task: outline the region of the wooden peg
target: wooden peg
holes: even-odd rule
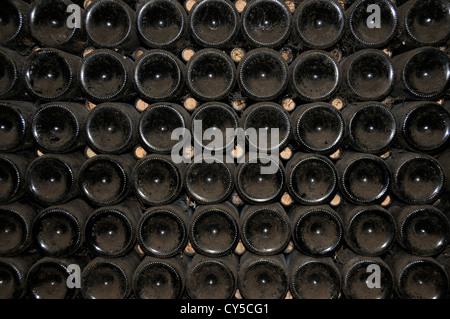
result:
[[[95,156],[97,156],[97,155],[90,147],[86,147],[84,153],[86,157],[91,158]]]
[[[190,48],[187,48],[183,50],[181,55],[182,55],[183,60],[186,62],[188,62],[192,57],[195,53],[195,51],[194,50]]]
[[[282,106],[286,111],[290,112],[294,110],[296,105],[293,99],[291,98],[284,98],[282,102]]]
[[[243,12],[247,4],[248,3],[244,0],[238,0],[235,2],[235,6],[239,13]]]
[[[198,102],[195,98],[191,97],[189,97],[184,100],[183,104],[186,109],[191,112],[198,106]]]
[[[231,57],[234,62],[239,62],[245,57],[245,53],[244,49],[240,48],[234,48],[231,53]]]

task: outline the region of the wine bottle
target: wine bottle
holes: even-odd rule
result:
[[[336,266],[331,257],[313,257],[303,254],[296,250],[294,250],[288,257],[289,284],[290,290],[294,298],[299,299],[337,299],[340,294],[341,284],[341,280],[339,271]]]
[[[284,2],[276,0],[256,0],[247,3],[242,14],[242,30],[244,37],[249,44],[250,45],[260,47],[276,47],[282,44],[290,35],[292,24],[292,15],[288,7]]]
[[[412,255],[397,247],[397,249],[393,250],[387,259],[394,274],[395,286],[395,290],[400,299],[440,299],[444,297],[448,290],[448,277],[443,266],[436,261],[436,259],[429,257],[421,257]]]
[[[97,206],[107,206],[116,204],[123,200],[131,191],[131,186],[132,170],[136,160],[128,153],[123,155],[101,155],[95,156],[85,161],[80,169],[78,179],[80,191],[82,196],[91,203]]]
[[[34,42],[30,34],[29,23],[29,18],[30,4],[21,0],[6,0],[1,4],[0,27],[0,45],[13,49],[23,54],[27,54],[34,44]]]
[[[22,255],[17,257],[11,258],[0,258],[0,272],[1,276],[0,287],[0,299],[20,299],[25,296],[26,290],[26,277],[29,270],[34,263],[36,259],[32,256],[27,254]]]
[[[96,48],[120,49],[126,52],[130,52],[138,47],[139,41],[137,34],[136,17],[136,13],[126,2],[119,0],[97,0],[92,2],[86,9],[85,28],[88,39]]]
[[[100,102],[106,101],[123,100],[131,95],[132,83],[132,76],[133,62],[128,58],[109,49],[97,49],[87,54],[82,60],[79,74],[81,87],[90,100]]]
[[[229,46],[238,33],[240,24],[238,11],[234,5],[228,0],[209,0],[198,2],[194,5],[189,13],[189,31],[195,41],[202,46],[206,47],[221,48]]]
[[[286,166],[286,172],[287,188],[289,193],[294,200],[304,205],[317,205],[330,202],[336,193],[338,181],[337,172],[335,166],[329,159],[322,155],[317,155],[302,153],[296,153],[289,161]]]
[[[218,257],[227,255],[233,252],[239,241],[239,213],[235,207],[229,202],[212,205],[201,205],[197,207],[191,218],[189,226],[189,238],[193,248],[199,253],[211,257]]]
[[[69,0],[45,0],[43,1],[36,1],[31,4],[30,13],[30,26],[31,34],[42,46],[56,48],[66,51],[76,53],[82,52],[87,41],[84,28],[81,28],[86,14],[83,8],[79,8],[80,15],[77,17],[80,28],[74,26],[70,27],[68,21],[72,22],[69,16],[73,13],[67,8],[76,4]]]
[[[106,102],[98,105],[91,110],[87,118],[85,127],[87,139],[87,143],[96,153],[113,154],[121,154],[131,150],[138,140],[138,134],[137,127],[139,119],[139,113],[131,104]]]
[[[185,65],[173,54],[168,51],[155,49],[144,52],[135,62],[134,67],[133,83],[139,95],[150,101],[167,101],[178,97],[183,91],[185,85],[183,81],[185,77]],[[173,0],[165,0],[164,1],[170,2]]]
[[[222,51],[212,48],[208,48],[196,52],[191,58],[187,64],[186,82],[190,92],[200,100],[209,101],[216,101],[225,98],[231,91],[234,87],[236,79],[236,70],[235,65],[232,59]]]
[[[373,257],[361,256],[354,253],[349,249],[343,249],[337,256],[338,269],[340,269],[342,281],[342,291],[346,298],[351,299],[391,299],[394,289],[394,277],[390,266],[384,260],[379,257]]]
[[[27,149],[32,146],[31,129],[31,119],[32,115],[35,110],[35,106],[32,102],[18,101],[4,100],[0,102],[0,151],[5,152],[13,152]]]
[[[284,256],[281,254],[270,256],[260,256],[247,252],[242,257],[241,255],[238,277],[239,289],[241,296],[245,299],[284,299],[289,287],[287,266]]]
[[[249,144],[251,152],[259,151],[259,153],[268,154],[267,150],[271,153],[277,149],[280,150],[287,146],[289,141],[292,128],[289,119],[290,118],[289,113],[278,104],[273,102],[260,102],[250,106],[242,113],[241,120],[241,126],[246,133],[246,138]]]
[[[76,103],[60,102],[51,102],[41,106],[34,112],[31,123],[31,128],[34,140],[38,148],[45,152],[54,153],[66,153],[75,151],[84,145],[85,141],[85,132],[84,127],[85,121],[88,115],[88,110],[84,105]]]
[[[315,49],[324,49],[332,47],[340,40],[344,33],[345,19],[344,12],[341,6],[337,1],[331,0],[308,0],[300,3],[296,8],[293,16],[294,32],[295,39],[299,41],[302,46]]]
[[[448,246],[444,251],[437,256],[435,258],[436,262],[443,266],[449,280],[447,287],[450,287],[450,275],[449,277],[450,271],[450,247]],[[444,295],[443,299],[446,299],[448,296],[448,292],[447,290],[447,294]]]
[[[33,264],[27,275],[27,287],[28,293],[31,299],[75,299],[78,295],[80,289],[76,288],[69,288],[67,284],[67,279],[71,274],[70,265],[77,265],[82,269],[86,263],[86,259],[82,257],[64,258],[44,257]]]
[[[241,213],[240,220],[240,230],[242,242],[248,251],[260,255],[275,255],[283,252],[289,243],[291,231],[291,227],[288,215],[282,206],[277,203],[262,205],[249,205],[244,207]]]
[[[444,95],[445,91],[450,87],[450,58],[442,51],[437,48],[429,47],[422,47],[394,56],[393,61],[395,69],[395,85],[392,94],[399,98],[406,98],[418,100],[435,100]]]
[[[9,257],[17,255],[29,248],[32,243],[31,228],[34,220],[39,210],[37,206],[17,201],[13,203],[0,206],[0,257]]]
[[[78,251],[84,242],[84,226],[87,219],[93,210],[88,204],[81,199],[77,198],[62,205],[51,206],[44,209],[37,215],[33,223],[32,230],[33,240],[40,252],[47,256],[60,257],[66,257],[72,255]]]
[[[31,159],[25,156],[17,154],[0,154],[0,204],[10,203],[18,199],[23,196],[26,192],[26,171]]]
[[[79,97],[78,78],[79,66],[81,62],[81,58],[77,56],[52,48],[43,48],[35,51],[28,56],[23,66],[23,73],[25,85],[32,96],[38,99],[47,100],[72,100]]]
[[[336,93],[340,85],[340,79],[341,75],[339,66],[333,57],[327,52],[319,50],[309,50],[300,54],[291,64],[289,68],[289,89],[302,100],[314,102],[328,99]],[[308,1],[311,3],[316,3],[314,2]]]
[[[351,152],[347,152],[342,158],[337,161],[336,166],[339,178],[339,189],[346,199],[357,205],[363,205],[378,204],[382,202],[387,195],[390,188],[391,180],[390,172],[388,167],[382,158],[372,154]]]
[[[165,49],[174,48],[181,48],[183,42],[187,36],[188,30],[187,24],[188,18],[185,10],[181,4],[175,0],[139,0],[136,5],[137,19],[137,27],[140,38],[146,45],[152,48],[161,48]]]
[[[22,97],[24,91],[24,87],[22,79],[20,72],[22,66],[24,62],[24,57],[12,50],[5,48],[0,48],[0,99],[6,99],[17,98]]]
[[[172,139],[172,132],[178,128],[184,128],[189,131],[190,125],[190,115],[184,108],[177,104],[164,102],[160,102],[151,105],[145,109],[141,116],[139,123],[139,140],[141,145],[149,152],[165,154],[170,153],[173,148],[177,143],[177,141]]]
[[[229,299],[233,297],[237,288],[238,266],[238,257],[232,254],[224,257],[216,258],[212,258],[196,254],[192,259],[188,267],[187,272],[186,289],[190,298],[195,299]]]
[[[309,104],[301,105],[297,107],[291,116],[291,123],[293,135],[295,141],[301,149],[307,152],[319,154],[330,154],[335,152],[342,144],[345,134],[345,124],[341,114],[335,107],[328,103],[319,102]]]
[[[416,205],[431,204],[442,194],[445,181],[444,173],[442,168],[437,160],[429,155],[409,152],[393,152],[386,162],[390,167],[392,178],[392,185],[391,189],[398,198],[408,204]]]
[[[351,148],[359,152],[377,154],[381,154],[387,151],[392,145],[396,139],[397,135],[397,118],[390,109],[380,102],[361,102],[347,105],[340,111],[344,119],[346,128],[346,139]]]
[[[148,255],[160,258],[169,258],[180,254],[187,244],[188,238],[188,229],[190,214],[187,204],[180,201],[175,202],[175,203],[163,206],[159,206],[148,209],[140,219],[137,230],[137,240],[142,250]]]
[[[403,44],[411,47],[428,46],[426,45],[435,46],[448,40],[450,36],[450,32],[447,27],[450,22],[450,18],[447,11],[450,9],[450,4],[444,0],[437,0],[433,1],[427,0],[424,1],[410,0],[399,7],[400,25],[400,29],[402,33],[402,38]]]
[[[292,237],[297,248],[305,254],[318,257],[332,254],[341,245],[343,236],[343,227],[341,218],[332,208],[327,205],[320,205],[315,207],[307,206],[294,206],[290,214],[291,218]]]
[[[69,154],[46,154],[33,160],[28,167],[26,174],[26,181],[29,192],[34,198],[42,204],[47,206],[64,203],[78,196],[79,190],[77,181],[79,170],[86,158],[80,153],[71,153]]]
[[[389,211],[378,205],[362,206],[357,206],[346,203],[345,205],[341,206],[339,211],[343,221],[344,231],[344,237],[347,245],[356,253],[363,256],[379,256],[389,251],[396,239],[396,223],[393,216]]]
[[[133,168],[133,183],[134,191],[138,198],[145,204],[153,206],[164,205],[173,202],[178,196],[183,188],[183,183],[185,176],[185,167],[184,163],[177,164],[172,161],[170,155],[165,155],[151,154],[139,160]]]
[[[347,40],[354,44],[354,49],[363,48],[385,48],[397,35],[397,29],[399,24],[397,12],[397,8],[393,2],[389,0],[357,0],[346,11],[346,18],[348,22],[348,31]]]
[[[398,121],[398,131],[400,132],[398,140],[403,147],[412,151],[430,153],[438,152],[446,146],[450,136],[450,115],[446,108],[436,103],[422,101],[420,102],[410,102],[394,105],[392,109]]]
[[[128,254],[119,258],[112,258],[97,257],[90,261],[82,271],[81,282],[81,290],[82,296],[86,299],[127,299],[130,295],[132,291],[132,281],[133,275],[141,260],[135,252],[131,252]]]
[[[342,86],[342,91],[346,93],[351,99],[363,101],[369,101],[382,100],[390,94],[394,86],[394,66],[390,57],[382,51],[375,49],[364,49],[352,54],[344,59],[341,64],[341,68],[343,77]]]
[[[133,276],[133,292],[137,299],[177,299],[181,297],[183,292],[184,292],[186,279],[184,266],[180,256],[164,259],[146,256],[137,268]]]
[[[404,205],[403,207],[393,208],[392,213],[396,220],[397,228],[397,240],[404,250],[414,255],[421,256],[432,256],[441,253],[447,246],[450,240],[450,224],[447,216],[442,211],[435,207],[428,205]]]
[[[264,155],[251,154],[247,154],[245,158],[245,162],[240,163],[237,168],[235,177],[236,185],[236,190],[240,197],[246,202],[250,204],[261,204],[276,201],[280,198],[286,186],[286,182],[285,171],[282,163],[279,161]]]
[[[450,150],[447,149],[437,156],[436,157],[440,165],[443,170],[445,178],[444,185],[444,192],[449,193],[450,193]]]
[[[193,161],[187,166],[185,178],[185,187],[189,197],[193,200],[200,204],[213,204],[222,202],[229,197],[234,187],[235,164],[225,162],[218,158],[205,156],[202,158],[195,157]]]
[[[286,89],[288,80],[288,66],[281,54],[272,49],[264,48],[260,48],[249,51],[239,63],[237,71],[238,75],[238,83],[240,88],[247,97],[259,101],[266,101],[275,99]],[[266,0],[253,1],[252,4],[265,2]],[[278,1],[268,0],[267,1],[274,4],[278,3]]]
[[[235,131],[239,126],[239,118],[234,109],[230,106],[224,103],[218,102],[208,102],[203,104],[195,110],[191,117],[191,121],[190,125],[191,131],[191,135],[195,143],[205,149],[210,150],[220,151],[225,149],[228,150],[234,146],[235,136]],[[220,131],[222,139],[218,139],[215,135],[211,136],[208,136],[208,132],[212,130]],[[196,126],[201,124],[201,130]]]
[[[101,207],[94,211],[88,218],[85,224],[85,233],[87,246],[95,255],[109,258],[125,256],[134,246],[136,238],[136,233],[138,222],[142,214],[141,208],[138,202],[130,199],[123,201],[119,204],[112,206]]]

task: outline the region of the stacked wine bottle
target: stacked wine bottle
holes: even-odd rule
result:
[[[0,2],[0,298],[67,298],[121,299],[129,298],[304,299],[355,298],[449,298],[450,280],[450,0],[305,0],[299,1],[259,0],[86,0],[5,0]],[[239,129],[256,132],[256,141],[268,138],[262,146],[246,134],[242,142],[231,133]]]

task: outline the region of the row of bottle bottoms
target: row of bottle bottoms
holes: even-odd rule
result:
[[[140,145],[147,153],[174,154],[182,148],[186,151],[188,147],[205,149],[231,156],[230,152],[239,146],[241,152],[258,151],[268,153],[280,152],[289,145],[300,151],[325,155],[333,154],[341,147],[360,152],[381,155],[392,148],[435,155],[443,151],[449,139],[450,119],[450,105],[447,100],[440,103],[428,101],[404,102],[389,107],[379,102],[364,102],[348,104],[340,110],[328,103],[320,102],[299,105],[291,112],[275,102],[259,102],[251,105],[240,114],[230,105],[220,102],[207,102],[197,107],[191,114],[179,104],[160,102],[149,105],[142,112],[131,104],[112,102],[103,103],[88,109],[84,104],[64,102],[50,102],[40,106],[30,102],[0,100],[0,135],[0,151],[8,153],[26,150],[35,147],[43,153],[70,153],[87,146],[96,154],[125,154]]]
[[[402,202],[417,205],[432,204],[448,191],[449,151],[444,152],[437,158],[425,154],[401,151],[393,152],[385,159],[371,154],[348,151],[334,163],[329,158],[319,154],[297,153],[284,165],[279,159],[263,155],[251,156],[237,165],[214,157],[203,157],[188,164],[174,162],[169,155],[150,154],[138,160],[131,155],[98,155],[87,159],[83,153],[57,154],[46,154],[33,159],[17,154],[0,154],[2,177],[0,203],[9,203],[29,194],[38,202],[44,205],[60,204],[81,195],[94,206],[105,206],[118,203],[128,196],[135,194],[143,204],[152,206],[171,203],[185,191],[192,200],[199,204],[212,204],[227,200],[235,189],[244,202],[251,204],[267,203],[279,200],[286,190],[295,202],[304,205],[317,205],[330,203],[338,191],[347,200],[358,205],[381,204],[388,195],[393,195]]]
[[[160,101],[178,100],[190,95],[202,101],[228,100],[234,96],[240,96],[255,101],[269,101],[288,95],[303,101],[328,101],[339,94],[346,99],[363,101],[382,100],[389,96],[401,99],[426,100],[437,100],[444,95],[450,85],[450,58],[444,51],[434,47],[422,47],[391,57],[379,49],[366,49],[358,51],[338,61],[332,54],[321,50],[310,50],[300,53],[295,57],[293,51],[289,56],[296,60],[285,59],[281,53],[269,48],[257,48],[246,53],[237,64],[227,52],[212,48],[202,49],[194,53],[185,65],[174,53],[159,49],[145,51],[134,60],[110,49],[98,49],[86,54],[83,58],[54,48],[40,48],[25,57],[4,47],[0,49],[1,63],[5,65],[5,75],[0,80],[1,85],[0,98],[7,99],[21,97],[25,91],[31,98],[45,101],[87,99],[96,102],[124,100],[138,96],[151,102]]]
[[[419,256],[436,256],[448,247],[450,231],[447,206],[413,205],[392,204],[390,208],[377,205],[359,206],[346,203],[336,208],[328,205],[310,206],[293,206],[288,210],[278,203],[259,205],[247,205],[239,209],[228,201],[219,204],[201,205],[192,210],[182,198],[171,204],[143,209],[136,200],[131,198],[119,204],[94,209],[81,199],[77,198],[64,204],[41,208],[30,202],[18,202],[0,206],[0,224],[3,230],[0,246],[0,257],[11,257],[36,249],[47,256],[60,257],[73,256],[87,248],[93,255],[109,258],[121,257],[134,249],[137,243],[144,254],[159,258],[170,258],[186,250],[210,257],[218,257],[245,250],[261,256],[267,256],[287,252],[293,247],[310,256],[320,257],[333,255],[343,244],[358,254],[365,256],[380,256],[389,251],[394,245],[398,245],[411,254]]]
[[[196,255],[192,258],[185,255],[181,255],[163,260],[148,256],[142,260],[137,253],[132,252],[120,258],[110,259],[99,257],[89,260],[83,257],[65,258],[46,257],[42,258],[32,255],[15,258],[0,258],[0,269],[4,278],[9,280],[7,285],[0,284],[0,298],[65,299],[79,298],[94,299],[124,299],[128,298],[149,299],[170,299],[179,298],[202,299],[226,299],[233,298],[256,299],[280,299],[292,297],[302,299],[388,299],[392,298],[411,299],[439,299],[448,296],[450,261],[448,255],[444,253],[436,258],[412,256],[398,249],[394,254],[382,258],[360,256],[344,249],[334,259],[330,257],[311,257],[296,251],[289,255],[259,256],[246,252],[240,257],[234,254],[217,258]]]
[[[448,3],[444,0],[429,1],[409,0],[398,8],[392,0],[370,0],[344,1],[346,10],[336,0],[304,0],[294,9],[295,1],[288,2],[271,0],[238,1],[234,4],[227,0],[190,1],[195,5],[184,8],[177,0],[138,0],[134,9],[122,0],[98,0],[85,2],[86,8],[74,8],[73,2],[68,0],[36,1],[31,5],[21,0],[7,0],[2,5],[2,11],[9,13],[9,18],[12,22],[1,26],[0,44],[24,50],[36,43],[42,45],[78,52],[89,43],[95,47],[118,48],[125,51],[131,50],[144,44],[152,48],[181,48],[189,39],[199,46],[224,48],[238,41],[250,47],[278,47],[289,41],[308,48],[320,49],[333,47],[340,42],[346,49],[384,47],[390,44],[395,47],[408,47],[443,44],[449,38],[448,23]]]

